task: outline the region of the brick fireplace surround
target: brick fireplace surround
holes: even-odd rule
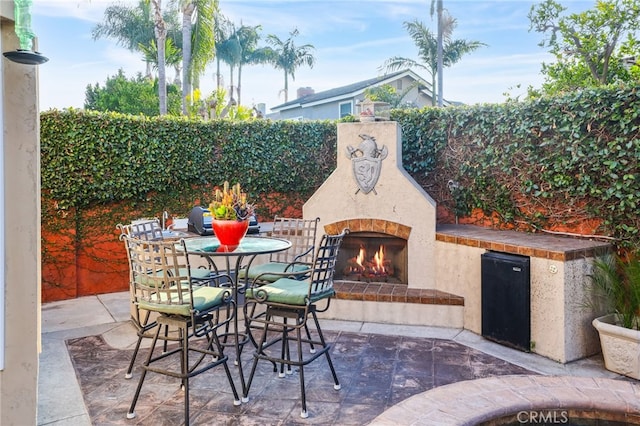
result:
[[[464,305],[464,298],[456,295],[433,289],[410,288],[404,284],[397,284],[336,281],[335,286],[337,299],[382,302],[392,302],[426,304],[443,305]],[[411,230],[408,226],[386,220],[374,219],[348,219],[324,225],[324,232],[331,234],[340,233],[342,229],[346,228],[353,232],[374,232],[393,236],[408,240]]]

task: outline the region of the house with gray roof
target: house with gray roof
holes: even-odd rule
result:
[[[396,89],[397,93],[402,93],[409,89],[403,99],[403,103],[408,103],[419,108],[432,105],[433,94],[431,84],[411,70],[403,70],[348,85],[316,93],[310,88],[304,88],[298,89],[298,97],[294,100],[278,105],[270,109],[271,113],[267,114],[266,118],[275,119],[308,120],[335,120],[350,114],[356,115],[356,105],[364,99],[365,90],[372,87],[388,85]],[[444,101],[445,106],[450,103]]]

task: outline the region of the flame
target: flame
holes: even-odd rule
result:
[[[368,257],[365,246],[361,246],[357,255],[349,260],[351,262],[347,273],[352,273],[361,274],[366,277],[377,276],[385,276],[389,273],[388,262],[385,258],[385,249],[384,245],[380,245],[378,249],[373,256]]]
[[[382,244],[377,252],[376,252],[374,256],[374,260],[375,264],[374,269],[376,272],[381,273],[385,272],[384,263],[384,247]]]
[[[364,268],[363,264],[365,256],[365,252],[364,248],[361,247],[358,255],[356,258],[356,262],[359,266]]]

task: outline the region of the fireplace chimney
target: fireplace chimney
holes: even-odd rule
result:
[[[349,227],[350,231],[384,234],[405,239],[407,243],[408,288],[435,288],[435,249],[436,203],[413,179],[402,166],[402,149],[401,130],[399,124],[393,121],[375,122],[339,123],[337,130],[337,168],[303,206],[303,217],[320,217],[319,229],[327,233],[339,232],[343,227]]]
[[[313,88],[309,87],[301,87],[297,89],[297,97],[298,99],[306,96],[315,94],[315,92]]]

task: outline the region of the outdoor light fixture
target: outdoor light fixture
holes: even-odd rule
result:
[[[20,48],[16,50],[3,53],[6,58],[14,62],[30,65],[38,65],[47,62],[48,58],[44,56],[40,53],[33,50],[33,39],[35,36],[31,28],[31,20],[30,7],[33,0],[14,0],[14,9],[15,31],[20,43]]]

